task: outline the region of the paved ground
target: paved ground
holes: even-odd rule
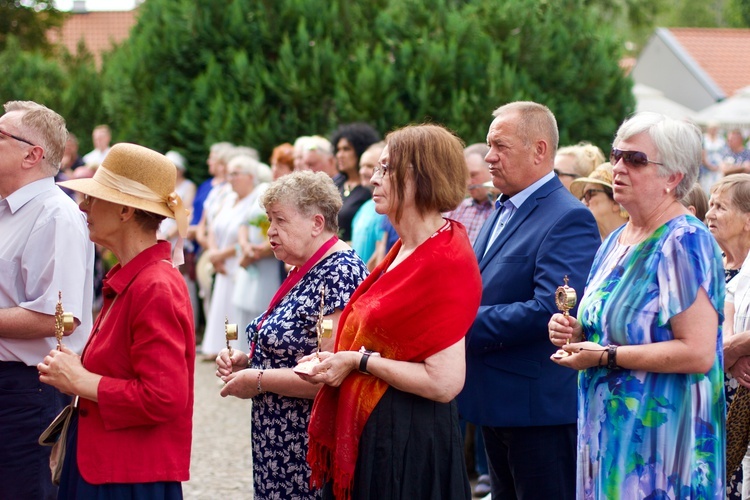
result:
[[[215,364],[197,361],[195,373],[195,395],[194,424],[190,481],[182,485],[185,499],[199,500],[226,499],[253,499],[252,482],[250,420],[251,401],[232,398],[223,398],[219,395],[220,381],[214,376]]]
[[[215,364],[197,360],[195,372],[195,395],[194,424],[190,481],[183,484],[184,498],[189,500],[238,499],[253,499],[252,482],[250,419],[251,402],[234,398],[222,398],[219,394],[221,383],[215,376]],[[474,489],[476,480],[472,479],[471,484]]]

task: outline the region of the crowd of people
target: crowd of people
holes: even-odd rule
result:
[[[493,499],[750,498],[750,378],[750,235],[750,159],[740,131],[730,130],[725,142],[715,124],[706,130],[650,112],[626,118],[616,133],[608,160],[599,148],[586,142],[560,148],[556,117],[545,105],[527,101],[504,104],[492,112],[485,144],[467,144],[440,124],[408,125],[384,135],[365,123],[342,124],[329,138],[312,134],[275,147],[267,165],[253,148],[222,142],[211,145],[207,161],[209,179],[197,186],[186,177],[186,161],[176,150],[162,154],[134,143],[111,143],[111,129],[100,125],[93,131],[95,150],[81,158],[60,114],[36,103],[12,101],[0,119],[0,226],[7,237],[0,242],[0,399],[4,445],[0,450],[0,498],[182,498],[181,483],[189,478],[195,357],[215,363],[221,396],[248,399],[255,499],[468,498],[487,495]],[[47,426],[67,404],[72,410],[62,454],[36,442]],[[59,343],[55,338],[61,307],[72,314],[73,327]],[[240,324],[238,339],[229,341],[229,322]],[[63,467],[53,481],[49,465],[59,459]],[[97,274],[106,255],[113,255],[111,268]],[[469,474],[479,476],[473,492]]]

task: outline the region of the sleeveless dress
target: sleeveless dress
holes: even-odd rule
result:
[[[692,216],[680,216],[660,227],[645,241],[629,249],[617,243],[622,227],[607,238],[597,254],[579,310],[579,317],[587,339],[602,345],[642,345],[675,339],[669,320],[692,305],[700,288],[704,289],[719,317],[715,363],[706,374],[657,373],[624,369],[614,370],[592,367],[579,374],[579,394],[577,491],[579,498],[608,500],[646,498],[723,498],[725,491],[724,433],[725,413],[721,324],[723,319],[724,281],[720,251],[706,227]]]

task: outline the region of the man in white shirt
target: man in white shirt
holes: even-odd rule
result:
[[[110,149],[111,137],[111,129],[106,125],[97,125],[92,132],[92,140],[95,148],[90,152],[83,156],[83,160],[86,165],[97,165],[101,164]]]
[[[56,346],[54,314],[60,291],[65,311],[73,313],[77,327],[63,342],[68,347],[80,353],[91,329],[91,312],[93,293],[93,245],[89,240],[85,218],[74,202],[55,185],[53,179],[60,166],[67,136],[65,120],[52,110],[32,102],[11,101],[5,104],[5,114],[0,117],[0,260],[0,440],[0,498],[56,499],[57,488],[52,485],[49,464],[50,448],[37,445],[37,438],[70,398],[40,382],[36,366]]]

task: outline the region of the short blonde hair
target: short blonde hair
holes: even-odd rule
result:
[[[5,103],[4,108],[6,113],[13,112],[21,112],[20,125],[27,139],[40,146],[45,150],[44,157],[50,168],[48,170],[51,175],[56,175],[59,170],[68,136],[65,120],[61,115],[42,105],[31,101],[10,101]]]
[[[282,204],[292,206],[301,214],[308,216],[319,214],[323,215],[326,229],[334,233],[338,233],[338,213],[342,205],[341,195],[330,177],[325,173],[302,170],[293,172],[278,179],[272,183],[262,196],[260,202],[267,211],[271,205]]]
[[[574,158],[574,173],[582,177],[590,175],[595,169],[606,161],[603,153],[600,148],[587,142],[581,142],[576,145],[562,147],[557,152],[557,156],[570,156]]]

